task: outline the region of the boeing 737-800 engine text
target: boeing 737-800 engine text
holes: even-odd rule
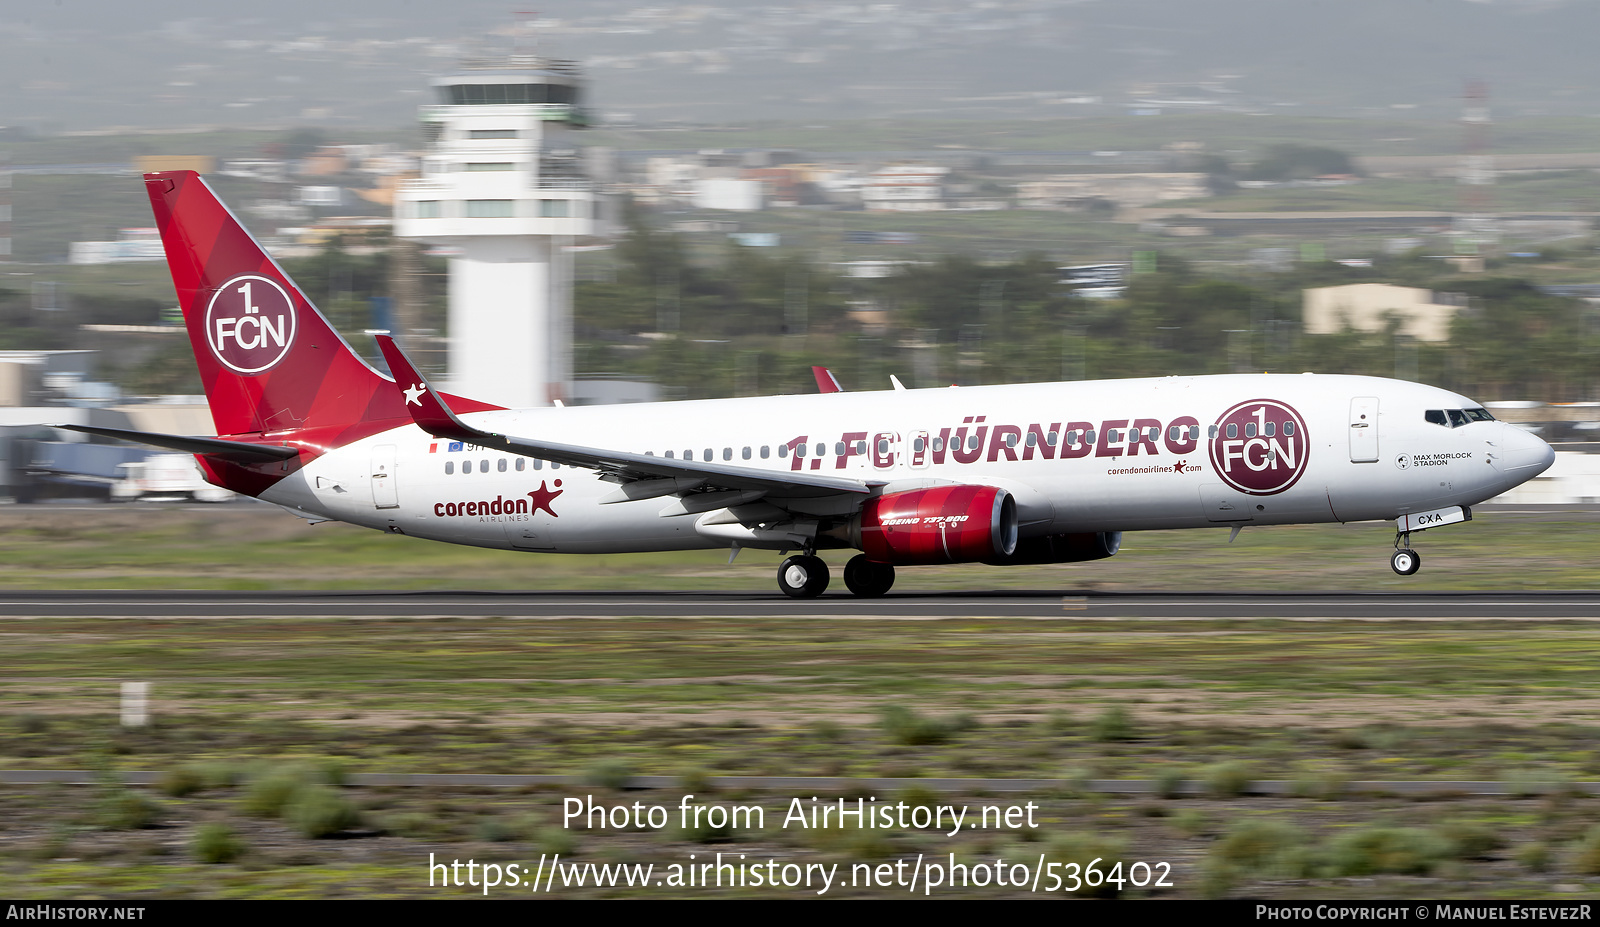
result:
[[[1392,569],[1408,575],[1420,567],[1410,533],[1470,519],[1470,507],[1541,473],[1554,461],[1550,446],[1456,393],[1400,380],[1330,375],[1227,375],[931,389],[852,392],[630,405],[509,410],[438,391],[387,335],[377,337],[393,378],[364,363],[195,173],[176,171],[144,175],[218,436],[190,437],[84,427],[79,430],[195,453],[209,481],[315,518],[340,520],[394,533],[489,548],[582,553],[749,547],[798,552],[779,567],[779,587],[791,597],[818,596],[829,583],[818,549],[857,549],[843,573],[851,593],[871,596],[888,592],[898,566],[969,562],[1003,565],[1088,561],[1115,555],[1126,531],[1381,520],[1398,523]]]

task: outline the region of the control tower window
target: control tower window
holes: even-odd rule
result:
[[[574,87],[558,84],[539,84],[515,83],[511,84],[463,84],[442,88],[445,99],[449,104],[460,105],[534,104],[540,103],[573,104],[577,101]]]
[[[514,201],[507,199],[498,199],[494,200],[467,200],[467,218],[484,218],[513,217]]]

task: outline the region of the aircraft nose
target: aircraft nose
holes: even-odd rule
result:
[[[1509,486],[1517,485],[1546,471],[1554,463],[1555,453],[1552,447],[1536,435],[1509,423],[1503,423],[1498,468],[1507,479]]]

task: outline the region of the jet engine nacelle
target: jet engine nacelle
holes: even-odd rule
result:
[[[1115,555],[1120,548],[1122,532],[1068,533],[1029,538],[1020,541],[1011,555],[989,559],[984,562],[996,565],[1020,565],[1080,562],[1104,559]]]
[[[1018,527],[1015,501],[1007,491],[991,486],[953,485],[894,493],[870,499],[849,525],[850,542],[873,561],[899,565],[978,562],[1011,556],[1017,548]]]

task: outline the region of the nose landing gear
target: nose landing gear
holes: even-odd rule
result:
[[[1409,576],[1417,573],[1421,565],[1421,556],[1410,547],[1410,532],[1397,532],[1395,543],[1395,549],[1391,557],[1391,567],[1396,574],[1404,576]]]

